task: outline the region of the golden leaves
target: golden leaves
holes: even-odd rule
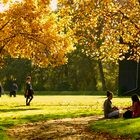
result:
[[[66,54],[73,50],[73,47],[72,32],[68,31],[64,33],[64,26],[61,27],[61,23],[58,20],[58,16],[50,11],[49,12],[49,7],[50,6],[45,4],[47,3],[49,4],[49,0],[43,1],[42,0],[38,1],[28,0],[26,0],[22,2],[24,3],[16,3],[10,7],[10,8],[5,14],[1,15],[0,19],[1,18],[3,19],[3,23],[1,23],[0,22],[0,27],[3,26],[9,19],[9,23],[2,29],[4,30],[0,30],[0,38],[1,36],[0,44],[0,48],[4,42],[4,46],[3,51],[8,52],[6,53],[10,55],[13,57],[18,58],[18,57],[31,59],[33,63],[33,64],[37,65],[41,67],[45,67],[49,65],[54,66],[55,66],[66,63],[67,59]],[[63,20],[67,22],[67,27],[69,22],[67,19]],[[41,3],[43,5],[37,5]]]
[[[140,35],[139,37],[140,29],[140,7],[137,0],[124,1],[114,0],[93,1],[89,0],[69,1],[58,0],[58,12],[52,12],[49,6],[50,0],[25,0],[21,3],[16,3],[11,5],[9,10],[5,11],[4,13],[0,13],[0,18],[2,22],[0,22],[0,28],[4,26],[4,27],[0,32],[0,46],[4,46],[4,52],[8,52],[12,57],[25,57],[32,60],[34,64],[36,64],[43,67],[49,65],[57,66],[58,65],[63,64],[67,61],[66,54],[70,52],[75,49],[74,44],[81,46],[84,53],[91,56],[104,60],[117,60],[120,56],[120,51],[122,55],[123,54],[127,53],[130,47],[135,48],[140,45]],[[135,51],[139,52],[139,49],[134,49]],[[3,25],[7,22],[6,26]]]
[[[77,40],[78,38],[78,46],[81,46],[83,52],[92,57],[96,57],[103,60],[110,60],[114,61],[115,60],[122,59],[122,57],[120,57],[120,49],[121,51],[121,55],[127,53],[131,47],[134,48],[140,45],[140,41],[139,43],[140,38],[139,33],[140,35],[140,6],[138,0],[132,0],[128,1],[124,0],[120,1],[121,0],[107,0],[99,1],[101,0],[95,1],[90,2],[92,1],[85,0],[87,1],[78,1],[77,4],[74,0],[72,3],[62,3],[66,6],[62,6],[61,9],[60,15],[62,16],[71,15],[71,20],[74,22],[68,22],[72,25],[69,25],[74,32],[76,37]],[[123,38],[122,42],[120,41],[119,37]],[[139,52],[138,48],[137,50],[137,54]]]

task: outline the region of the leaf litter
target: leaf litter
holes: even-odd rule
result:
[[[107,133],[100,132],[96,132],[90,129],[90,123],[96,121],[103,118],[101,117],[103,116],[88,116],[90,117],[72,118],[58,119],[54,120],[42,121],[34,123],[27,123],[29,124],[20,125],[12,127],[7,130],[7,135],[8,135],[10,140],[132,140],[129,137],[113,136]]]

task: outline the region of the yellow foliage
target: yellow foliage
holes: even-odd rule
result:
[[[63,64],[67,62],[66,54],[70,52],[75,49],[74,45],[82,46],[81,47],[82,52],[92,57],[105,61],[116,61],[123,58],[123,54],[127,53],[130,49],[134,54],[133,59],[138,59],[140,55],[140,49],[138,49],[140,42],[140,4],[138,0],[128,0],[130,1],[122,0],[65,0],[58,0],[58,8],[56,12],[52,12],[49,5],[50,0],[23,0],[22,2],[12,3],[8,10],[0,13],[0,51],[1,55],[0,59],[2,59],[8,55],[10,55],[13,57],[22,57],[27,58],[32,60],[34,64],[43,67],[50,65],[53,66],[57,66]],[[9,2],[5,0],[4,3]]]
[[[123,58],[122,55],[126,53],[131,49],[130,53],[131,51],[135,52],[133,58],[139,58],[140,54],[140,49],[134,49],[139,47],[140,45],[140,9],[140,2],[137,0],[115,0],[117,1],[111,0],[82,0],[76,1],[72,0],[69,4],[65,1],[61,0],[59,0],[60,8],[59,14],[63,17],[64,16],[71,16],[71,21],[69,27],[74,31],[76,39],[78,39],[78,46],[80,45],[82,49],[82,52],[87,54],[89,56],[106,61],[116,61]],[[120,55],[120,50],[122,50],[121,53],[121,58]]]
[[[23,0],[23,2],[19,3],[15,3],[11,5],[9,9],[0,14],[0,20],[1,18],[0,25],[0,52],[1,54],[0,59],[2,59],[8,55],[15,58],[21,57],[22,58],[27,58],[31,60],[32,60],[33,64],[41,67],[45,67],[49,65],[54,66],[62,65],[62,64],[66,63],[67,59],[66,58],[66,54],[70,52],[74,49],[73,46],[72,32],[64,32],[64,26],[60,26],[60,23],[59,23],[57,14],[52,13],[49,7],[49,0]],[[69,21],[66,19],[63,21],[68,24]]]

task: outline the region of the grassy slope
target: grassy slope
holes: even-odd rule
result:
[[[5,130],[11,126],[24,123],[37,121],[44,120],[61,118],[72,117],[86,116],[93,115],[98,115],[103,114],[102,110],[102,106],[104,99],[105,101],[105,96],[35,96],[31,104],[31,106],[25,106],[25,98],[22,96],[18,96],[15,98],[11,98],[5,95],[0,98],[0,139],[8,139],[5,135],[4,129]],[[126,98],[114,98],[113,100],[115,104],[115,105],[120,106],[123,104],[123,106],[126,106],[130,104],[130,99]],[[96,127],[100,129],[100,126],[97,121],[95,127],[94,125],[93,128],[97,128]],[[105,123],[109,124],[111,121],[108,120],[108,122],[103,122],[99,121],[100,124],[101,122],[101,125]],[[106,127],[104,124],[104,128],[106,129]],[[124,104],[124,100],[126,101]],[[119,121],[121,120],[117,120],[115,121]]]
[[[104,132],[111,133],[109,134],[120,136],[118,135],[125,136],[129,136],[133,138],[134,140],[140,138],[140,118],[126,119],[120,118],[118,119],[106,119],[97,121],[91,124],[91,128],[95,131],[100,132]],[[116,98],[115,100],[114,98],[114,103],[115,101],[118,106],[119,104],[124,107],[127,106],[131,105],[131,101],[130,98]]]
[[[140,138],[140,118],[136,118],[134,119],[116,119],[106,120],[102,120],[97,122],[97,121],[91,124],[91,128],[95,131],[100,132],[100,131],[109,133],[113,135],[129,136],[133,138],[133,139],[137,139]]]

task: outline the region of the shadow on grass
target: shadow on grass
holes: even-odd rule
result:
[[[71,117],[72,118],[73,117],[77,117],[73,114],[62,114],[64,115],[60,114],[54,114],[56,115],[52,114],[41,114],[37,115],[32,115],[21,118],[30,122],[35,122],[47,120],[54,119],[68,118]]]
[[[14,126],[19,125],[30,123],[32,123],[42,121],[47,121],[52,119],[56,120],[54,119],[70,118],[80,117],[85,116],[83,117],[87,116],[91,116],[91,114],[85,115],[87,114],[82,113],[84,114],[80,114],[78,115],[74,113],[71,113],[67,114],[43,114],[31,115],[27,115],[23,117],[19,118],[10,118],[2,120],[0,122],[1,126],[0,124],[0,140],[2,139],[3,140],[9,140],[8,137],[5,132],[6,132],[7,129]]]
[[[78,115],[80,116],[73,114],[75,113],[72,113],[68,114],[46,114],[30,115],[26,115],[25,117],[17,118],[15,117],[6,119],[5,121],[5,119],[0,121],[0,130],[4,130],[15,125],[29,123],[37,122],[41,121],[45,121],[53,119],[69,118],[79,117],[82,115]]]
[[[16,119],[16,116],[11,118],[12,117],[8,118],[7,118],[0,120],[0,125],[1,123],[0,128],[1,133],[0,136],[0,140],[3,137],[7,137],[5,136],[4,135],[6,130],[11,127],[13,126],[20,125],[24,124],[37,122],[42,121],[47,121],[52,119],[56,120],[54,119],[70,118],[81,117],[91,116],[91,114],[86,114],[82,113],[78,114],[72,113],[67,114],[69,113],[65,114],[41,114],[31,115],[27,115],[23,117],[17,117]]]
[[[16,112],[21,111],[34,110],[39,110],[39,108],[21,108],[17,109],[0,109],[1,114],[3,112]]]

